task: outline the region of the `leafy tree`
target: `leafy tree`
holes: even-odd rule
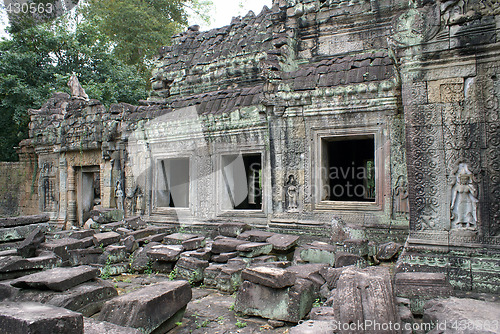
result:
[[[29,118],[28,109],[41,107],[54,91],[69,91],[66,83],[71,73],[76,73],[80,81],[90,98],[97,98],[107,105],[118,102],[136,103],[148,96],[151,59],[155,56],[159,47],[169,44],[171,35],[186,27],[188,11],[202,13],[201,9],[210,4],[204,0],[87,0],[76,13],[38,24],[41,20],[33,20],[28,17],[17,20],[10,28],[10,40],[0,40],[0,161],[14,161],[18,159],[14,148],[22,139],[27,138]]]

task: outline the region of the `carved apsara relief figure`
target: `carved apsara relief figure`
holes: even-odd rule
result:
[[[123,210],[124,194],[122,189],[121,182],[118,180],[116,184],[115,193],[116,203],[118,211],[119,210]]]
[[[466,163],[460,163],[456,172],[454,183],[452,187],[451,202],[450,208],[451,210],[451,218],[452,228],[463,229],[471,229],[475,230],[477,227],[477,205],[478,201],[477,197],[478,193],[476,186],[474,184],[474,178]]]
[[[409,213],[408,192],[407,184],[403,177],[404,176],[400,176],[397,181],[396,186],[394,190],[394,194],[393,198],[394,202],[394,212],[399,213]]]
[[[287,210],[290,212],[297,212],[298,210],[298,194],[297,183],[294,175],[289,175],[288,180],[286,186],[286,192],[288,199],[288,205]]]

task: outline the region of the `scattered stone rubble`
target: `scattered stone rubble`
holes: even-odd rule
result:
[[[473,320],[473,313],[468,317],[461,307],[473,302],[478,308],[489,307],[481,319],[500,319],[498,304],[454,298],[444,299],[454,294],[444,274],[417,272],[401,272],[391,275],[389,261],[377,266],[367,266],[385,260],[396,260],[402,246],[392,242],[375,247],[366,240],[348,240],[341,244],[302,240],[299,236],[276,233],[254,229],[244,223],[222,223],[213,234],[187,233],[170,224],[155,226],[136,217],[102,224],[92,222],[93,229],[48,232],[37,226],[18,241],[18,249],[2,250],[0,258],[0,333],[39,333],[42,329],[52,333],[166,333],[181,323],[192,294],[191,285],[200,285],[236,295],[234,310],[242,315],[261,317],[276,325],[296,324],[289,333],[332,333],[340,324],[369,323],[415,324],[424,321],[442,322],[447,313],[442,310],[449,308],[457,319]],[[119,296],[115,287],[104,279],[127,272],[168,274],[168,279]],[[3,220],[6,229],[32,225],[41,218]],[[375,333],[411,333],[402,329],[380,330]]]

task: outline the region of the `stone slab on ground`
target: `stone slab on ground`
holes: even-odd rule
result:
[[[335,262],[335,258],[336,248],[332,245],[322,242],[313,242],[306,245],[300,247],[296,249],[296,253],[299,257],[301,261],[312,263],[325,263],[329,264],[333,266]]]
[[[131,255],[131,269],[135,272],[142,272],[148,268],[148,264],[150,261],[150,259],[147,254],[154,246],[162,245],[159,243],[151,243],[139,248]]]
[[[180,256],[184,249],[181,245],[158,245],[153,247],[146,253],[152,260],[157,261],[175,262],[175,261],[179,260]]]
[[[234,252],[236,251],[238,246],[243,244],[248,243],[247,241],[234,238],[226,237],[220,237],[215,239],[212,245],[211,251],[215,254],[227,253]]]
[[[366,260],[362,257],[356,254],[354,254],[346,252],[337,252],[335,255],[335,267],[338,268],[345,267],[353,265],[358,267],[360,268],[364,268],[368,265]]]
[[[284,269],[270,267],[261,266],[257,267],[248,268],[243,271],[241,276],[242,280],[247,280],[254,283],[259,284],[273,288],[279,289],[294,285],[294,283],[296,278],[295,274]]]
[[[125,223],[128,229],[138,230],[139,229],[147,226],[147,223],[143,221],[141,217],[139,216],[133,216],[135,217],[130,217],[125,219]]]
[[[192,291],[188,281],[173,281],[160,283],[143,288],[118,297],[106,302],[99,316],[99,320],[106,321],[122,326],[133,327],[145,333],[151,333],[161,327],[163,332],[170,330],[163,325],[179,311],[185,307],[192,298]]]
[[[10,302],[6,303],[0,303],[0,332],[11,334],[40,334],[44,333],[57,334],[84,334],[83,317],[81,314],[61,308],[56,307],[49,305],[34,303],[15,303]]]
[[[112,284],[100,279],[96,279],[81,284],[62,292],[56,292],[48,290],[42,290],[20,289],[12,288],[17,291],[12,291],[9,300],[20,302],[38,302],[64,308],[73,311],[81,313],[85,316],[90,316],[100,311],[105,301],[117,296],[117,292]]]
[[[182,252],[181,257],[187,256],[185,257],[193,257],[197,258],[201,260],[209,261],[210,260],[212,256],[211,252],[205,249],[199,249],[197,250]]]
[[[241,274],[243,270],[244,270],[246,266],[238,263],[229,263],[224,265],[223,265],[219,273],[215,278],[216,284],[216,288],[221,291],[229,293],[232,293],[238,290],[242,282],[241,278]]]
[[[474,299],[450,297],[445,299],[434,299],[427,302],[424,306],[424,310],[423,323],[436,323],[436,328],[428,333],[432,334],[445,333],[475,334],[478,333],[487,334],[500,333],[500,303],[488,302]]]
[[[44,215],[40,215],[22,216],[16,217],[0,218],[0,228],[13,227],[17,226],[32,225],[40,224],[49,222],[50,218],[49,215],[43,214]]]
[[[71,238],[64,238],[58,239],[48,240],[41,244],[41,248],[54,252],[58,256],[64,261],[66,261],[69,259],[69,255],[68,251],[76,249],[83,248],[82,240]]]
[[[174,269],[178,270],[177,271],[177,276],[184,279],[188,280],[190,282],[199,282],[203,281],[204,276],[203,275],[204,269],[209,266],[209,262],[192,257],[181,257],[177,262]]]
[[[244,281],[237,293],[235,307],[236,311],[246,315],[252,315],[270,319],[297,323],[305,317],[311,309],[314,299],[314,290],[313,285],[309,280],[297,279],[295,283],[292,287],[281,289],[276,289],[253,283],[248,281]]]
[[[273,250],[282,252],[284,251],[288,251],[297,245],[298,239],[299,241],[299,236],[284,234],[275,234],[267,239],[266,242],[267,242],[273,245]]]
[[[112,244],[117,243],[121,240],[121,237],[119,233],[113,232],[105,232],[103,233],[99,233],[95,234],[92,236],[94,244],[97,247],[105,247]]]
[[[236,237],[243,233],[244,232],[250,230],[251,228],[248,224],[244,223],[232,222],[228,222],[230,223],[223,223],[218,226],[218,229],[219,235],[223,236],[232,237]]]
[[[211,258],[213,262],[222,263],[227,263],[230,259],[235,258],[238,256],[238,252],[231,252],[227,253],[214,254]]]
[[[261,255],[266,255],[270,253],[272,251],[273,247],[270,243],[263,243],[249,242],[251,243],[247,243],[239,245],[236,248],[240,256],[246,257],[253,258],[257,257]]]
[[[206,243],[206,239],[207,238],[199,236],[201,237],[198,237],[183,241],[182,244],[182,245],[186,251],[189,251],[198,249],[204,247]]]
[[[37,226],[36,229],[31,232],[27,235],[26,239],[22,241],[17,249],[17,253],[21,256],[26,258],[30,257],[34,257],[36,255],[36,251],[45,240],[45,233],[40,226]]]
[[[180,245],[184,242],[188,240],[193,239],[200,237],[200,236],[195,234],[181,233],[174,233],[169,235],[168,235],[163,239],[163,243],[169,245]]]
[[[69,251],[69,261],[72,266],[85,265],[96,264],[100,263],[100,258],[105,251],[101,248],[88,248],[86,249],[78,249]]]
[[[238,239],[245,240],[252,242],[266,242],[266,240],[274,235],[276,233],[258,230],[250,230],[242,233],[237,237]]]
[[[323,263],[313,263],[311,264],[306,264],[291,266],[285,269],[294,274],[298,278],[306,279],[312,282],[317,290],[325,283],[324,279],[320,274],[321,270],[323,270],[329,266]]]
[[[64,291],[77,285],[90,280],[96,278],[99,273],[98,269],[88,266],[78,266],[80,267],[66,268],[56,268],[38,273],[33,274],[22,277],[11,282],[12,286],[20,288],[47,289],[54,291]]]
[[[47,222],[42,224],[34,225],[27,225],[12,227],[0,228],[0,242],[5,243],[3,242],[8,242],[19,241],[23,240],[31,233],[35,230],[39,228],[45,232],[48,230],[48,226]]]
[[[148,226],[146,227],[130,233],[126,236],[132,236],[137,240],[146,238],[155,235],[166,234],[171,232],[173,228],[169,227],[152,226]]]
[[[103,321],[99,321],[91,318],[84,318],[84,334],[143,334],[138,330],[128,327],[119,326],[108,322]]]
[[[86,238],[91,237],[97,232],[94,230],[80,230],[78,231],[73,231],[70,233],[69,233],[68,237],[76,239],[82,239]]]
[[[23,258],[19,256],[9,256],[0,258],[0,280],[12,279],[27,275],[45,269],[50,269],[61,265],[61,259],[52,252],[44,251],[38,257],[28,258]]]

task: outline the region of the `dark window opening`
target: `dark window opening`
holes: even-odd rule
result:
[[[325,199],[333,201],[375,202],[375,148],[373,136],[355,136],[348,138],[345,137],[324,139],[323,145],[323,157],[326,164],[326,169],[323,176],[324,182]]]
[[[235,156],[234,155],[222,157],[223,167],[222,171],[224,187],[223,191],[224,195],[224,202],[223,206],[227,209],[248,210],[260,210],[262,207],[262,160],[260,154],[247,154]]]
[[[173,159],[160,160],[158,164],[158,180],[157,185],[158,187],[156,199],[157,207],[185,208],[189,207],[189,158],[175,158]]]

